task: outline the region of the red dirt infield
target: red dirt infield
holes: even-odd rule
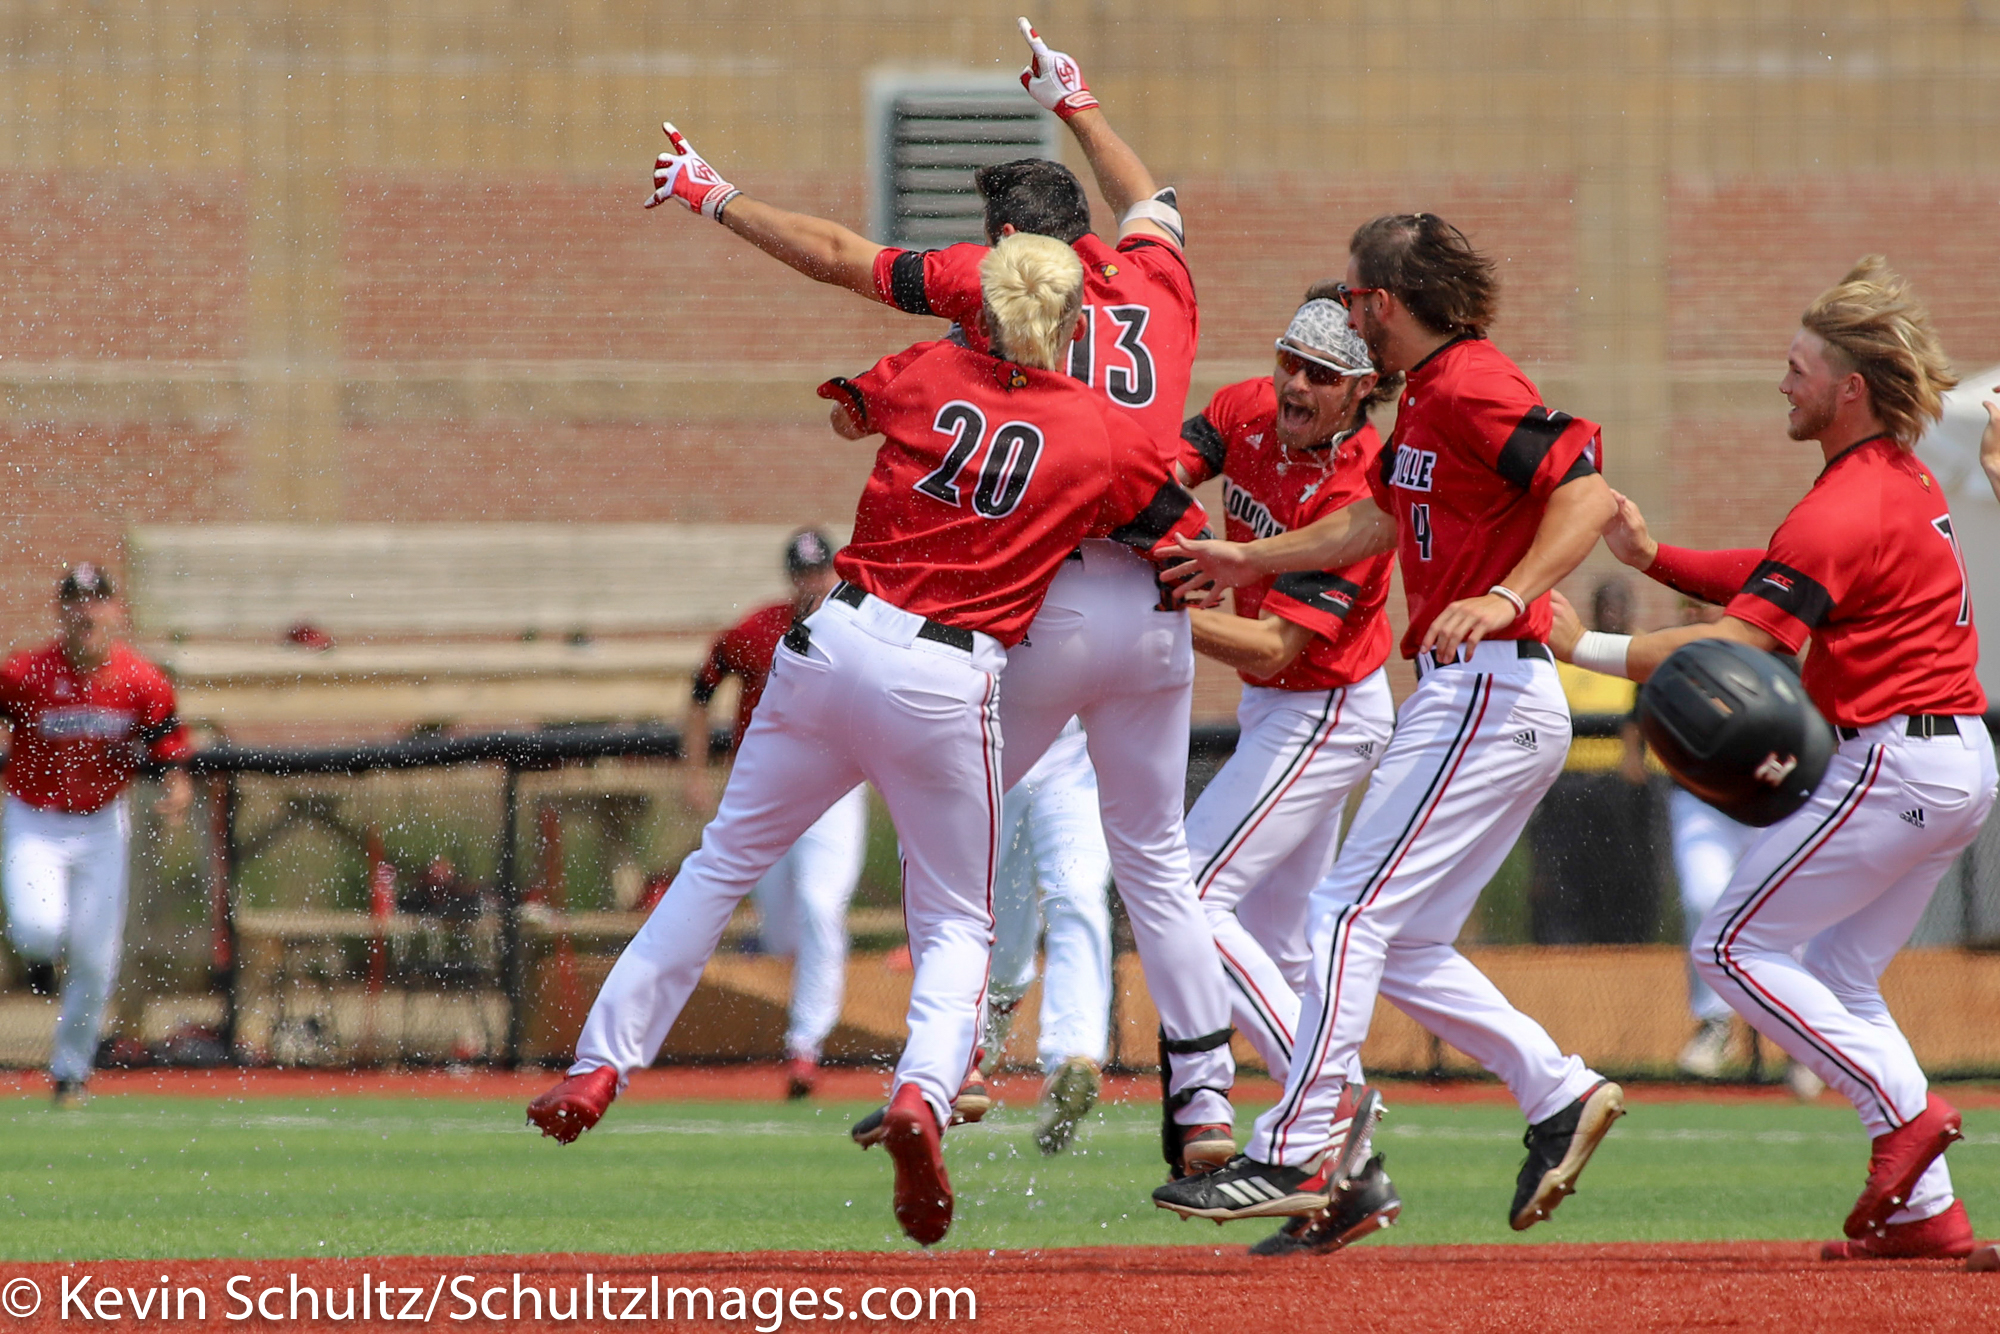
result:
[[[125,1290],[151,1301],[164,1273],[176,1289],[197,1286],[205,1291],[206,1320],[196,1320],[190,1298],[174,1329],[348,1329],[382,1319],[379,1295],[367,1321],[316,1319],[304,1298],[291,1318],[292,1276],[321,1301],[330,1287],[336,1313],[352,1301],[365,1273],[370,1287],[389,1283],[394,1315],[427,1323],[528,1329],[604,1328],[603,1284],[611,1284],[612,1316],[689,1329],[810,1329],[812,1319],[848,1319],[856,1327],[972,1323],[997,1331],[1105,1334],[1107,1331],[1255,1330],[1536,1331],[1538,1333],[1759,1328],[1881,1332],[1991,1330],[2000,1324],[2000,1275],[1970,1273],[1944,1262],[1825,1264],[1805,1242],[1403,1248],[1367,1244],[1335,1257],[1255,1261],[1238,1245],[1204,1248],[1081,1249],[1031,1252],[789,1253],[636,1256],[443,1257],[344,1261],[109,1262],[0,1265],[0,1285],[26,1278],[41,1286],[42,1308],[24,1319],[4,1320],[18,1330],[76,1327],[87,1322],[72,1303],[66,1320],[57,1319],[65,1279],[73,1297],[88,1274],[85,1301],[105,1287]],[[743,1290],[743,1319],[667,1319],[666,1296],[675,1288],[708,1288],[728,1315],[726,1287]],[[587,1273],[593,1300],[576,1320],[535,1319],[535,1303],[522,1299],[521,1320],[512,1318],[516,1286],[555,1292],[556,1311],[575,1299]],[[977,1307],[961,1306],[956,1322],[940,1303],[935,1316],[927,1308],[931,1289],[971,1288]],[[869,1316],[925,1305],[916,1319],[862,1319],[852,1311],[870,1288]],[[124,1290],[109,1309],[91,1308],[93,1325],[112,1315],[135,1318]],[[792,1302],[778,1324],[771,1314],[775,1301]],[[268,1320],[250,1313],[249,1303],[263,1299]]]

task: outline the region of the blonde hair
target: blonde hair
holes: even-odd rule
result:
[[[1084,275],[1081,262],[1072,247],[1047,236],[1017,232],[1002,238],[981,261],[980,276],[989,336],[996,354],[1022,365],[1047,370],[1058,370],[1082,305]]]
[[[1900,445],[1913,447],[1928,423],[1942,417],[1942,394],[1958,383],[1930,322],[1928,311],[1911,293],[1905,280],[1889,268],[1881,255],[1863,257],[1836,286],[1821,294],[1803,314],[1801,326],[1826,342],[1837,370],[1842,366],[1864,377],[1877,416]]]

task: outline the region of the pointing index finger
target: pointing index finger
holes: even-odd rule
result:
[[[1048,55],[1048,48],[1027,18],[1019,17],[1017,21],[1022,36],[1028,43],[1032,52],[1031,67],[1034,74],[1039,77],[1043,72],[1042,58]]]

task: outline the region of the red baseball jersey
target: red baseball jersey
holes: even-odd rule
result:
[[[1101,393],[1105,400],[1131,415],[1166,448],[1176,438],[1184,411],[1200,333],[1196,298],[1185,256],[1166,240],[1149,236],[1131,236],[1114,248],[1088,232],[1072,245],[1084,265],[1090,335],[1069,345],[1068,374]],[[875,278],[879,299],[911,314],[943,316],[960,324],[970,345],[985,349],[974,319],[983,302],[978,268],[989,247],[962,243],[937,251],[884,250],[875,261]]]
[[[1264,376],[1219,389],[1203,412],[1184,423],[1182,467],[1195,482],[1222,475],[1228,539],[1242,543],[1303,527],[1371,494],[1369,477],[1379,466],[1383,444],[1372,424],[1321,451],[1290,452],[1278,440],[1275,429],[1277,397],[1272,379]],[[1266,680],[1239,673],[1247,683],[1289,690],[1325,690],[1353,684],[1383,666],[1392,640],[1385,609],[1393,556],[1386,552],[1342,569],[1285,573],[1235,590],[1235,613],[1255,620],[1262,609],[1315,632],[1313,639],[1281,673]]]
[[[192,753],[187,734],[177,719],[174,692],[163,671],[120,642],[114,645],[105,663],[87,677],[79,676],[56,643],[15,654],[0,666],[0,715],[11,725],[11,744],[4,774],[7,792],[36,808],[74,814],[90,814],[108,805],[128,785],[144,761],[175,761]]]
[[[1170,462],[1144,431],[1067,375],[1027,368],[945,340],[920,344],[884,360],[856,380],[829,380],[818,392],[844,402],[866,429],[886,435],[860,501],[852,541],[835,558],[840,577],[901,608],[947,625],[984,632],[1011,646],[1023,636],[1060,564],[1084,539],[1109,537],[1150,553],[1169,537],[1194,536],[1206,526],[1201,505],[1173,479]]]
[[[1898,714],[1983,715],[1987,701],[1975,674],[1979,651],[1963,556],[1941,488],[1922,463],[1888,437],[1875,437],[1838,454],[1775,531],[1764,559],[1726,608],[1730,615],[1766,630],[1793,653],[1810,637],[1812,649],[1804,660],[1803,683],[1817,707],[1833,724],[1860,728]]]
[[[1408,373],[1395,426],[1371,481],[1375,502],[1398,521],[1398,555],[1411,618],[1401,646],[1404,657],[1414,657],[1435,617],[1452,602],[1485,594],[1508,574],[1530,548],[1551,494],[1565,482],[1601,470],[1601,432],[1596,424],[1545,407],[1534,384],[1488,340],[1466,336],[1445,344]],[[1530,603],[1526,614],[1489,638],[1547,640],[1553,617],[1545,595]]]
[[[797,616],[793,604],[786,602],[763,607],[751,613],[714,640],[708,657],[694,677],[693,696],[698,703],[707,704],[725,677],[734,674],[741,679],[734,734],[739,742],[746,732],[766,685],[778,644]]]

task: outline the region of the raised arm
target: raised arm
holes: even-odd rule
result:
[[[1030,50],[1029,65],[1021,72],[1020,81],[1039,104],[1065,121],[1082,150],[1103,196],[1120,219],[1119,239],[1132,235],[1151,235],[1180,246],[1182,238],[1170,191],[1164,196],[1139,155],[1113,130],[1073,57],[1050,49],[1025,17],[1018,24]]]
[[[1611,494],[1617,509],[1602,531],[1608,549],[1622,563],[1679,592],[1702,601],[1722,606],[1738,591],[1766,556],[1762,548],[1706,551],[1667,546],[1651,538],[1645,518],[1631,499],[1613,490]]]
[[[672,199],[718,222],[755,247],[813,280],[853,291],[871,299],[878,298],[874,278],[875,257],[885,248],[836,223],[810,215],[786,211],[749,197],[728,182],[694,150],[671,123],[662,124],[671,145],[656,158],[655,190],[644,206],[653,208]]]

